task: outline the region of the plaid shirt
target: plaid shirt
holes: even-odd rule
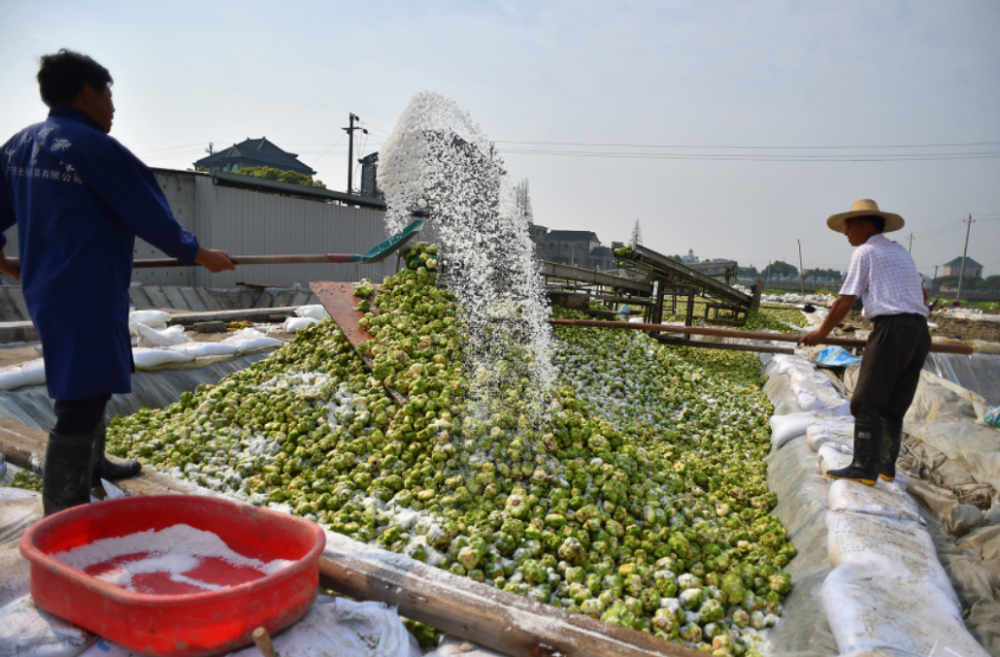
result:
[[[903,246],[877,233],[854,251],[847,277],[840,291],[841,295],[860,296],[863,303],[863,316],[868,319],[884,315],[917,314],[925,317],[929,314],[923,300],[922,279],[911,256]]]

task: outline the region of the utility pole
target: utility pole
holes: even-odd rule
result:
[[[932,292],[936,292],[936,282],[938,267],[938,265],[935,265],[934,268],[935,269],[934,276],[932,280]]]
[[[353,132],[356,130],[362,130],[364,134],[367,134],[367,130],[354,125],[355,121],[360,121],[359,117],[353,113],[349,113],[349,127],[341,129],[348,133],[349,139],[348,168],[347,194],[353,193],[353,170],[354,166],[353,149]]]
[[[208,152],[209,156],[209,172],[211,175],[214,153],[213,154],[214,147],[214,143],[210,141],[209,146],[206,152]]]
[[[908,252],[912,254],[912,243],[914,235],[911,233],[909,236],[909,245]]]
[[[970,214],[967,221],[967,232],[960,271],[957,294],[956,295],[956,301],[960,301],[962,286],[967,255],[967,251],[969,239],[969,235],[973,221],[971,214]]]

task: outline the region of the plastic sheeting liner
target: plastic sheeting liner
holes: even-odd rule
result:
[[[299,622],[272,638],[273,648],[283,657],[419,657],[422,653],[413,637],[402,624],[396,611],[379,602],[356,602],[341,598],[319,595],[310,611]],[[140,657],[141,653],[136,653],[110,641],[103,639],[82,653],[82,657]],[[260,651],[252,645],[247,648],[226,654],[230,657],[260,657]]]
[[[43,511],[40,493],[15,488],[0,488],[0,657],[73,657],[85,649],[97,637],[36,607],[30,599],[30,565],[22,556],[18,548],[20,537],[29,526],[41,519]]]
[[[322,305],[317,304],[315,305],[306,305],[298,307],[295,312],[298,317],[309,317],[321,320],[330,316]]]
[[[854,481],[836,480],[831,485],[829,493],[830,511],[843,511],[895,518],[923,524],[917,506],[909,496],[891,492],[874,486],[867,486]]]
[[[842,654],[864,648],[890,647],[920,656],[989,657],[987,653],[965,628],[958,607],[951,604],[936,586],[917,577],[892,577],[880,569],[858,565],[844,565],[834,569],[823,584],[822,596],[829,624]]]
[[[97,640],[97,636],[81,628],[38,608],[32,600],[30,595],[25,595],[0,609],[0,657],[75,657]]]
[[[288,333],[294,333],[299,330],[320,322],[321,320],[311,316],[305,316],[303,317],[290,317],[285,320],[283,326],[283,330]]]
[[[873,569],[886,579],[913,577],[935,584],[942,593],[942,598],[950,601],[956,609],[960,608],[960,603],[947,575],[937,558],[931,535],[916,523],[881,516],[831,511],[826,518],[828,532],[827,539],[830,561],[835,568],[846,565],[863,565]]]
[[[13,390],[25,386],[45,384],[45,380],[44,360],[40,358],[20,364],[0,369],[0,390]]]
[[[838,422],[833,419],[816,421],[810,424],[807,430],[807,443],[812,450],[818,452],[822,446],[828,445],[844,453],[853,454],[853,441],[854,425],[853,418],[844,418]]]

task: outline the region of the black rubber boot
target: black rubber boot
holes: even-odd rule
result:
[[[106,427],[102,421],[95,432],[91,486],[98,486],[101,479],[112,481],[132,477],[138,474],[141,470],[142,466],[138,460],[131,460],[115,463],[107,459],[105,452],[106,436]]]
[[[90,478],[93,457],[94,435],[73,436],[50,433],[47,447],[43,472],[43,486],[42,491],[44,515],[48,516],[71,507],[89,503],[90,499]]]
[[[895,466],[901,447],[902,427],[902,423],[898,422],[894,422],[886,420],[883,423],[884,432],[879,469],[879,476],[884,480],[891,482],[895,480]]]
[[[875,484],[878,476],[880,461],[882,456],[883,426],[881,421],[873,422],[855,422],[853,462],[845,468],[827,471],[827,476],[836,479],[845,479],[857,481],[870,486]]]

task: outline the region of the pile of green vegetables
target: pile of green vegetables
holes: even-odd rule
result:
[[[277,503],[336,532],[398,552],[494,587],[724,656],[754,654],[766,628],[776,622],[791,581],[781,569],[796,552],[779,520],[768,513],[777,501],[766,485],[763,458],[768,450],[770,404],[760,390],[758,362],[751,354],[668,348],[637,332],[563,327],[555,329],[560,380],[541,415],[528,409],[530,378],[518,376],[517,352],[496,367],[511,370],[510,387],[498,398],[472,402],[463,357],[463,333],[458,304],[425,265],[436,256],[434,247],[416,246],[414,264],[373,291],[365,284],[362,323],[375,338],[363,346],[370,369],[329,320],[299,331],[293,341],[264,360],[211,386],[202,386],[169,407],[113,419],[108,434],[110,450],[256,504]],[[405,396],[405,405],[394,403],[391,391]]]

